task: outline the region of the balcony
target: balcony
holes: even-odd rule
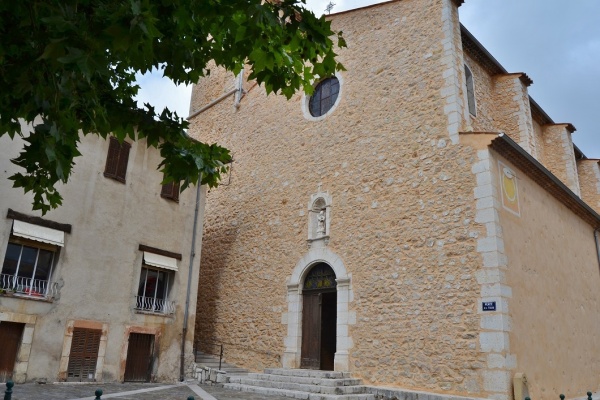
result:
[[[58,293],[58,284],[49,282],[48,280],[44,280],[28,278],[5,274],[0,274],[0,294],[14,295],[35,299],[52,300]]]
[[[175,314],[175,302],[156,298],[150,297],[140,296],[136,296],[136,301],[135,310],[145,313],[149,313],[166,315]]]

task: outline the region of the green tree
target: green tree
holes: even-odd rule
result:
[[[54,186],[59,182],[67,182],[78,152],[79,134],[114,135],[118,138],[145,138],[149,146],[158,147],[164,160],[160,166],[166,181],[178,181],[182,189],[199,181],[212,187],[217,185],[225,164],[230,160],[229,150],[214,144],[201,143],[190,139],[185,133],[187,122],[167,109],[159,112],[148,104],[140,109],[134,100],[138,90],[134,75],[158,69],[177,84],[191,84],[210,72],[205,68],[210,61],[237,74],[245,63],[252,70],[248,79],[255,79],[270,92],[280,93],[290,98],[299,88],[311,92],[314,76],[326,76],[343,67],[336,61],[335,46],[346,46],[340,33],[333,32],[328,21],[303,8],[303,0],[38,0],[0,1],[0,135],[24,136],[26,144],[18,157],[11,162],[24,169],[11,176],[14,186],[34,194],[33,208],[45,212],[61,204],[62,198]],[[34,125],[32,134],[23,135],[19,120]]]

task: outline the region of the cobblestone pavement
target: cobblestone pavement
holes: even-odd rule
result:
[[[267,395],[255,393],[238,391],[215,386],[199,385],[201,388],[213,396],[218,400],[290,400],[290,398],[281,396]]]
[[[185,400],[191,395],[197,400],[290,400],[285,397],[264,395],[252,393],[236,391],[215,386],[187,384],[120,383],[90,384],[47,384],[28,383],[24,384],[16,384],[13,390],[12,400],[91,400],[95,398],[94,393],[96,389],[103,389],[102,399],[139,400]],[[4,395],[5,385],[0,383],[0,396]]]

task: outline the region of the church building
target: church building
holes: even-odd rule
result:
[[[508,400],[528,391],[532,399],[557,399],[561,392],[569,398],[599,389],[600,355],[600,166],[572,144],[573,124],[554,121],[527,93],[532,81],[524,72],[508,72],[459,22],[460,0],[397,0],[329,15],[334,30],[342,31],[348,47],[337,51],[346,71],[316,80],[313,95],[298,93],[291,99],[269,94],[254,82],[216,68],[193,88],[190,136],[224,146],[232,151],[233,161],[222,185],[207,193],[197,306],[196,345],[223,344],[226,362],[257,371],[268,367],[345,371],[369,385],[460,396]]]

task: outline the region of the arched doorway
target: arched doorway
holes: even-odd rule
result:
[[[337,286],[335,272],[328,264],[321,262],[312,266],[305,278],[302,287],[302,323],[301,368],[328,370],[334,370],[334,361],[336,350],[337,304]]]

